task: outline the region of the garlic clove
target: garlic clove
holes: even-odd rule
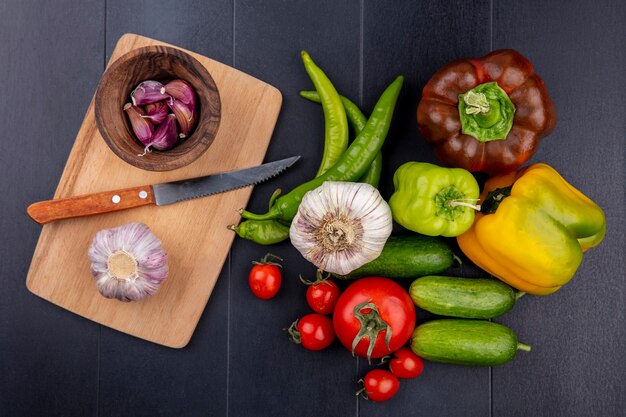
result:
[[[126,103],[123,108],[129,118],[133,131],[135,135],[142,143],[146,144],[146,143],[154,133],[154,127],[148,118],[144,118],[145,114],[141,108],[134,106],[130,103]]]
[[[183,80],[178,79],[169,82],[161,89],[161,93],[167,94],[176,99],[194,108],[196,102],[196,98],[194,89],[190,84]]]
[[[145,145],[144,153],[138,156],[142,156],[151,151],[150,148],[154,148],[158,150],[167,150],[172,148],[176,143],[178,139],[178,133],[176,123],[176,118],[174,114],[168,114],[166,118],[157,128],[152,136]]]
[[[144,110],[145,108],[145,115],[141,117],[148,119],[155,125],[162,123],[166,119],[168,112],[168,107],[165,103],[161,101],[161,102],[152,103],[145,105]]]
[[[97,289],[104,297],[117,299],[121,301],[137,301],[155,293],[169,272],[167,256],[161,242],[150,230],[148,226],[142,223],[135,222],[110,229],[101,230],[96,234],[88,251],[88,257],[91,263],[91,271],[96,283]]]
[[[183,138],[189,135],[190,131],[192,130],[195,125],[196,121],[196,117],[195,106],[188,105],[179,100],[173,98],[167,101],[167,105],[169,106],[176,118],[180,127],[181,134],[180,137]]]
[[[389,207],[376,188],[364,183],[334,182],[327,181],[317,188],[305,194],[290,228],[290,238],[293,245],[308,260],[323,271],[345,275],[378,257],[392,231],[392,215]]]
[[[135,106],[143,105],[153,103],[167,99],[170,96],[160,91],[164,87],[162,83],[152,80],[147,80],[140,83],[131,93],[131,100]]]

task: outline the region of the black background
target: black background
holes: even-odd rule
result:
[[[3,0],[0,4],[0,201],[0,416],[625,416],[626,330],[624,297],[625,135],[625,2],[615,1],[317,1],[53,1]],[[392,129],[384,149],[385,161],[381,191],[386,198],[392,193],[391,176],[400,163],[411,160],[435,161],[433,152],[418,135],[414,115],[423,85],[438,68],[453,59],[479,56],[498,48],[513,47],[532,60],[548,87],[559,114],[557,130],[543,142],[532,161],[546,161],[605,210],[608,226],[604,243],[588,252],[575,278],[556,294],[543,298],[527,296],[498,321],[515,329],[521,341],[533,345],[532,353],[520,353],[514,361],[497,368],[465,368],[428,363],[420,379],[403,382],[396,398],[382,405],[355,398],[356,381],[368,368],[365,361],[355,359],[338,344],[314,354],[289,343],[280,329],[308,311],[298,273],[312,276],[313,270],[287,242],[271,249],[286,258],[284,288],[275,300],[255,300],[246,285],[250,261],[263,255],[267,249],[237,239],[190,344],[180,351],[166,348],[111,330],[63,310],[27,292],[25,278],[41,227],[28,219],[24,210],[30,203],[52,197],[82,119],[117,39],[128,31],[181,46],[240,69],[281,89],[284,101],[266,161],[302,154],[305,158],[288,173],[255,189],[249,208],[261,212],[275,187],[289,189],[314,175],[322,153],[323,121],[320,109],[298,97],[298,90],[312,88],[300,61],[299,50],[306,49],[342,92],[369,112],[383,88],[399,73],[407,77]],[[468,264],[454,274],[477,274]],[[420,311],[418,321],[429,318]]]

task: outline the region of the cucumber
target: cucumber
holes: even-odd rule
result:
[[[497,323],[480,320],[456,319],[440,319],[421,324],[414,330],[411,340],[411,348],[415,354],[430,361],[457,365],[480,366],[496,366],[508,362],[514,358],[517,350],[530,351],[530,346],[518,343],[516,334],[510,329]]]
[[[500,281],[484,278],[467,278],[440,276],[427,276],[416,279],[411,285],[409,291],[413,302],[422,309],[438,315],[465,318],[472,318],[487,319],[497,317],[511,310],[515,303],[518,294],[511,287]]]
[[[452,266],[455,258],[454,254],[448,245],[443,241],[435,237],[419,235],[407,235],[405,236],[391,236],[387,241],[379,257],[346,275],[335,276],[340,279],[351,279],[369,276],[381,276],[389,278],[415,278],[432,274],[442,273]]]

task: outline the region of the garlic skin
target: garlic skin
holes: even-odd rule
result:
[[[145,116],[141,116],[151,121],[154,125],[158,125],[164,121],[167,117],[168,113],[168,106],[163,102],[158,102],[145,105]]]
[[[134,106],[130,103],[126,103],[123,109],[127,114],[129,118],[133,131],[136,137],[143,143],[151,138],[154,132],[154,127],[150,120],[145,117],[145,113],[140,107]]]
[[[392,231],[392,215],[389,207],[376,188],[368,184],[363,183],[335,182],[327,181],[317,188],[306,193],[292,222],[290,230],[291,243],[309,261],[321,270],[336,274],[345,275],[378,257]]]
[[[190,84],[183,80],[177,79],[168,83],[162,88],[160,92],[168,95],[190,106],[190,107],[194,107],[196,102],[195,92],[193,88]]]
[[[140,300],[155,293],[168,274],[168,268],[167,255],[160,240],[151,231],[147,225],[138,222],[134,222],[114,228],[101,230],[96,234],[88,251],[88,257],[91,263],[91,271],[94,278],[99,292],[106,298],[114,298],[124,302]]]
[[[150,152],[151,152],[151,147],[161,151],[170,149],[176,145],[178,138],[178,133],[177,129],[176,118],[174,114],[168,114],[164,122],[160,124],[148,140],[142,142],[146,145],[142,154],[138,154],[138,156],[143,156]]]
[[[140,83],[130,94],[133,105],[138,106],[153,103],[167,99],[169,99],[170,96],[162,92],[163,84],[154,80],[147,80]]]
[[[167,101],[167,104],[170,108],[175,116],[181,131],[180,138],[184,138],[187,137],[195,125],[197,116],[194,105],[188,105],[179,100],[173,98]]]

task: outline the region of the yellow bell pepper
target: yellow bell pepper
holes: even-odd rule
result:
[[[565,181],[553,168],[543,163],[537,163],[506,175],[494,177],[488,180],[481,195],[481,212],[477,214],[472,227],[457,238],[458,244],[467,257],[484,270],[519,290],[536,295],[547,295],[556,291],[573,277],[582,260],[584,251],[599,244],[603,239],[606,228],[605,216],[601,208],[578,190]]]

